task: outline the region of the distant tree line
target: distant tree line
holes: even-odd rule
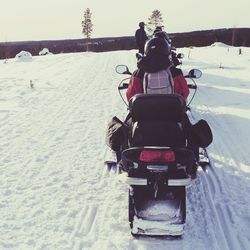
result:
[[[170,35],[170,36],[176,45],[176,47],[183,47],[198,46],[196,47],[208,46],[214,43],[215,42],[221,42],[231,46],[239,46],[250,47],[250,28],[234,28],[232,29],[219,29],[202,31],[198,31],[183,33],[177,33]]]
[[[89,43],[89,50],[95,52],[99,52],[121,50],[129,50],[136,49],[134,37],[130,36],[125,37],[117,37],[97,38],[93,38],[89,41],[89,39],[79,39],[59,40],[37,41],[11,42],[4,42],[0,43],[0,59],[11,58],[15,57],[16,54],[23,50],[28,51],[33,55],[38,55],[43,48],[48,48],[53,54],[64,53],[82,52],[86,51],[86,42]],[[222,42],[229,45],[250,47],[250,28],[235,28],[233,29],[223,29],[199,31],[180,33],[173,33],[169,34],[174,46],[177,48],[195,46],[199,47],[204,46],[208,46],[215,42]]]

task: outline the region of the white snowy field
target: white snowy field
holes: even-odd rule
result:
[[[0,249],[47,249],[51,250],[122,249],[137,250],[152,249],[224,249],[250,249],[250,104],[250,48],[242,47],[242,55],[238,54],[239,48],[228,47],[222,44],[214,44],[213,46],[198,48],[185,48],[177,50],[185,54],[182,68],[185,74],[192,68],[202,69],[203,77],[197,80],[198,90],[192,104],[192,116],[197,120],[202,118],[208,121],[213,130],[214,140],[208,149],[212,164],[206,173],[200,170],[197,178],[187,190],[187,222],[184,235],[180,238],[132,238],[127,220],[128,198],[127,187],[105,171],[103,162],[109,158],[110,152],[105,143],[105,135],[107,124],[112,116],[125,117],[126,108],[118,94],[117,87],[123,76],[115,73],[114,69],[117,64],[127,64],[132,71],[136,67],[135,51],[122,51],[99,53],[82,53],[41,56],[25,62],[10,59],[7,63],[0,61],[0,223]]]

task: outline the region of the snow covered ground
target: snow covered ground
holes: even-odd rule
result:
[[[250,249],[250,148],[250,48],[242,48],[242,55],[238,54],[239,48],[228,47],[222,44],[214,44],[213,46],[198,48],[185,48],[177,50],[185,54],[182,69],[186,73],[192,68],[200,68],[204,74],[197,82],[199,88],[192,104],[192,115],[197,120],[201,118],[206,119],[212,127],[215,141],[207,148],[213,165],[206,173],[200,170],[197,178],[187,192],[187,223],[183,237],[178,239],[160,238],[132,238],[127,220],[127,187],[105,171],[103,162],[109,158],[110,152],[105,143],[105,133],[107,125],[112,116],[125,117],[126,109],[117,92],[118,83],[123,77],[115,73],[114,69],[116,64],[127,64],[131,70],[135,69],[135,51],[122,51],[99,53],[83,53],[52,55],[44,57],[33,57],[32,61],[22,62],[11,59],[6,63],[0,60],[0,222],[0,249],[80,249],[118,249],[140,250],[147,249]]]

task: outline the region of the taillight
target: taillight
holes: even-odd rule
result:
[[[171,162],[175,161],[175,155],[173,151],[169,150],[142,150],[139,157],[140,161],[149,162]]]

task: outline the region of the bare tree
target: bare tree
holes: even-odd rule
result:
[[[153,32],[157,26],[163,26],[163,21],[161,12],[158,10],[154,10],[151,15],[148,19],[147,28],[148,32]]]
[[[89,8],[87,8],[84,13],[84,18],[82,22],[82,32],[87,39],[87,52],[89,49],[88,44],[89,46],[89,39],[90,41],[93,25],[91,19],[91,17],[92,13],[91,13]]]

